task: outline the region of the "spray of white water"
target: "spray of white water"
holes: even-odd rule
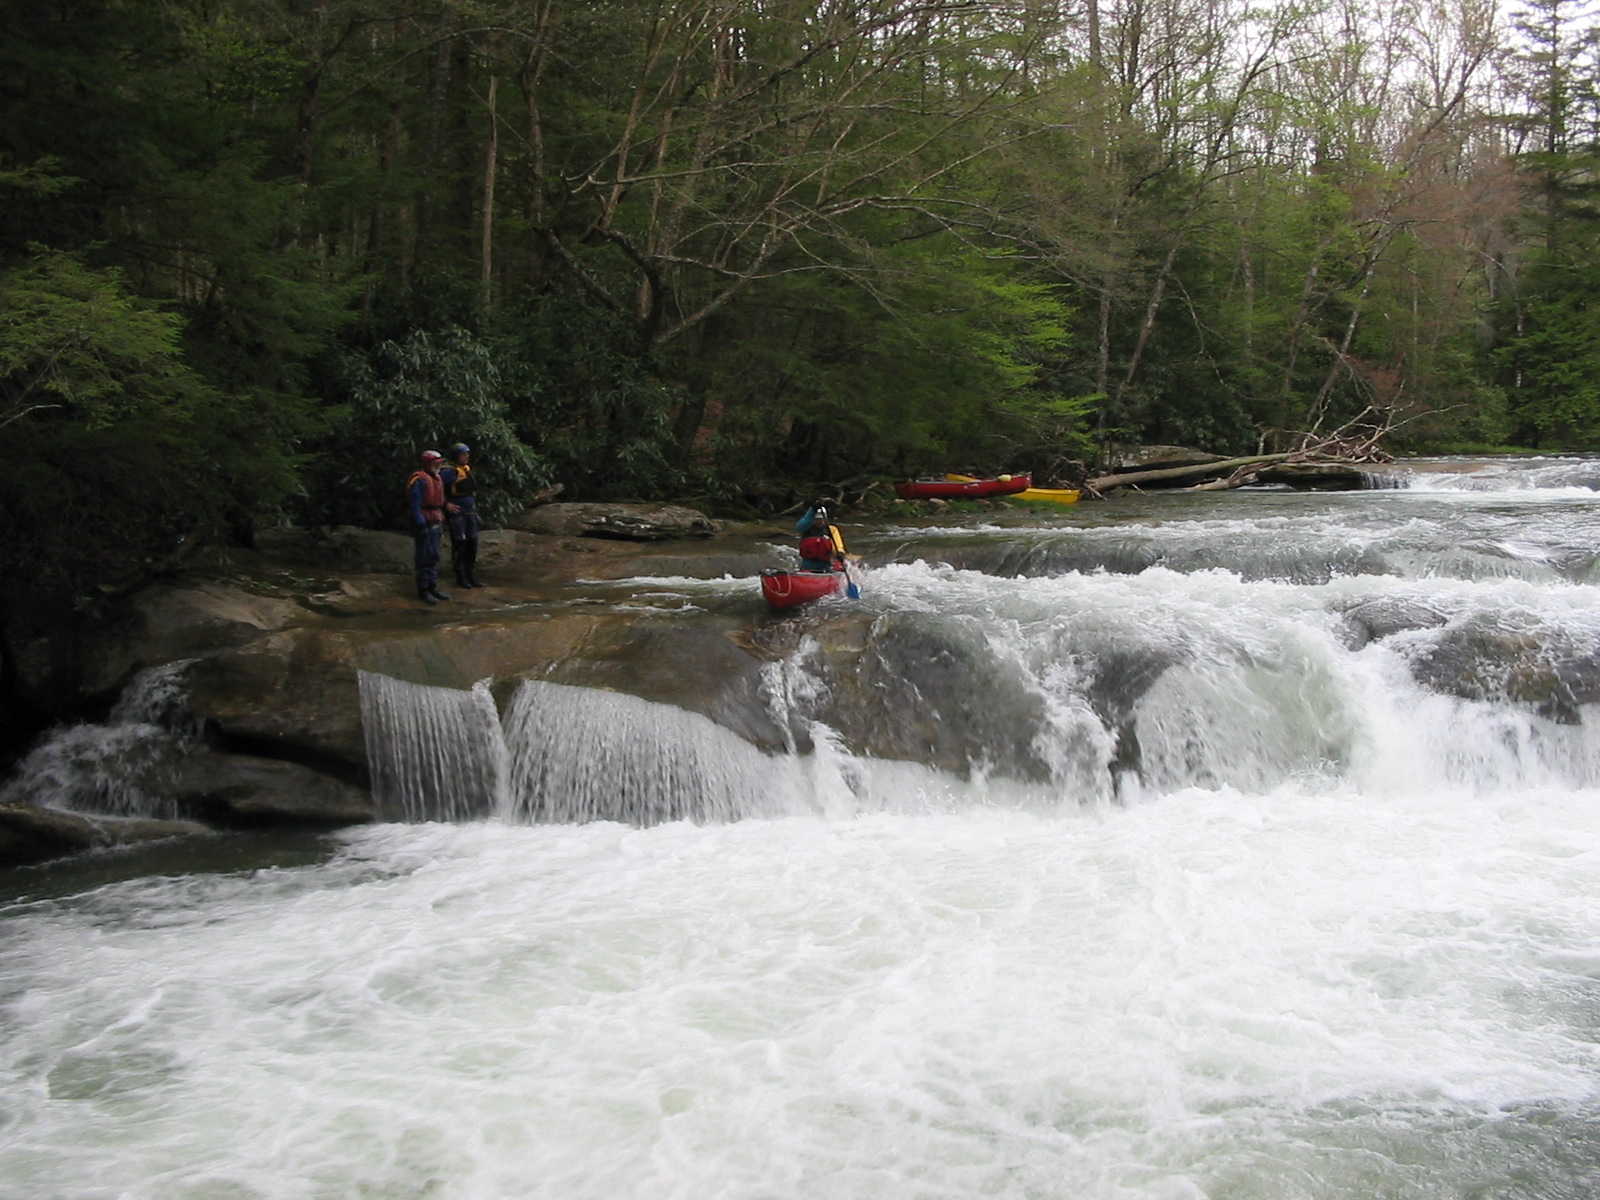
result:
[[[184,659],[139,672],[128,682],[105,724],[78,723],[52,730],[29,752],[0,792],[0,803],[17,803],[113,816],[178,816],[167,785],[193,743],[194,731],[184,679],[194,660]]]
[[[0,1175],[17,1194],[102,1197],[374,1195],[581,1200],[698,1196],[1281,1200],[1285,1197],[1579,1196],[1596,1159],[1586,1131],[1600,1112],[1596,1070],[1599,805],[1593,792],[1491,798],[1439,793],[1376,804],[1355,793],[1186,791],[1119,809],[1050,818],[980,810],[937,816],[658,825],[387,827],[351,835],[327,866],[226,877],[150,880],[1,912],[12,943],[0,981],[0,1071],[10,1099],[0,1132]]]

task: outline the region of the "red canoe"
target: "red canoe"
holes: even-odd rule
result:
[[[1028,473],[995,478],[960,481],[945,479],[928,479],[903,482],[896,484],[896,492],[902,499],[973,499],[1021,492],[1031,487],[1032,481]]]
[[[844,572],[791,571],[776,569],[768,569],[761,572],[761,586],[763,595],[771,608],[777,610],[792,608],[840,591],[845,583]]]

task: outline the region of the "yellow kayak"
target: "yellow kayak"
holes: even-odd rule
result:
[[[1081,492],[1073,489],[1030,488],[1009,495],[1003,498],[1030,501],[1043,501],[1066,505],[1078,502],[1081,497]],[[972,482],[974,477],[949,472],[944,478],[953,482]]]

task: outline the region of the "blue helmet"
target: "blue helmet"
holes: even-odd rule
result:
[[[456,457],[463,453],[470,453],[471,449],[466,443],[458,443],[450,447],[449,453],[452,458]]]

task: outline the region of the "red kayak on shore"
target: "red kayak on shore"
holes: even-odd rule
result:
[[[973,499],[1012,494],[1031,488],[1032,481],[1029,473],[984,479],[954,480],[946,478],[909,481],[896,484],[896,492],[902,499]]]
[[[762,570],[760,578],[762,593],[770,607],[775,610],[792,608],[841,591],[846,581],[845,573],[838,571],[793,571],[777,569]]]

